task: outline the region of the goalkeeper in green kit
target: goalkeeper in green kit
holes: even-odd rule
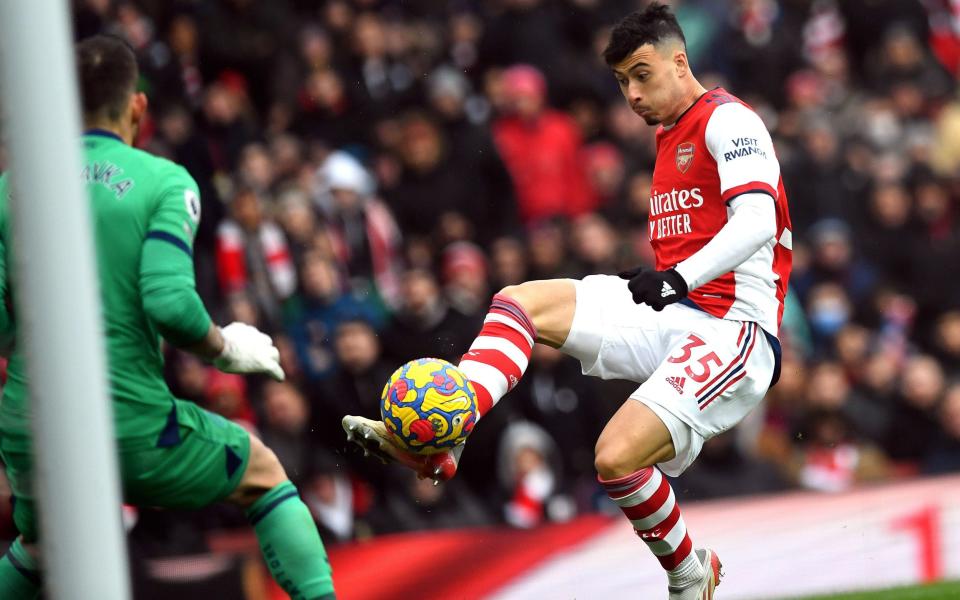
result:
[[[83,177],[91,201],[108,358],[110,384],[124,500],[130,504],[174,508],[197,508],[223,500],[242,506],[257,535],[266,563],[277,582],[294,600],[334,599],[331,569],[311,515],[272,451],[235,423],[172,396],[162,377],[161,339],[209,360],[220,370],[233,373],[265,373],[281,381],[284,376],[273,340],[250,325],[234,323],[221,329],[213,324],[196,292],[191,248],[201,215],[197,185],[183,167],[130,147],[147,106],[146,96],[136,91],[138,69],[133,50],[117,37],[95,36],[77,44],[77,62],[85,125]],[[38,598],[42,578],[39,568],[43,542],[38,544],[29,419],[29,387],[22,353],[16,343],[16,321],[11,309],[0,304],[0,334],[13,345],[0,411],[0,450],[14,494],[14,520],[21,535],[0,560],[0,599]],[[0,294],[9,299],[12,268],[7,180],[0,177]]]

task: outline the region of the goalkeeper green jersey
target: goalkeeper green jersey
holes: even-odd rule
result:
[[[200,203],[197,185],[183,167],[131,147],[109,131],[93,130],[84,134],[84,162],[80,174],[86,186],[91,207],[111,392],[117,437],[121,449],[149,445],[171,445],[178,441],[177,416],[173,397],[163,378],[161,335],[178,346],[199,342],[209,329],[210,319],[196,291],[192,257],[193,242],[200,217]],[[0,410],[0,433],[4,447],[19,443],[29,445],[30,394],[22,343],[17,343],[15,311],[8,300],[0,309],[0,333],[13,344]],[[7,177],[0,177],[0,287],[7,300],[14,282]],[[33,269],[43,268],[38,261],[26,260],[15,266]],[[72,398],[55,398],[51,402],[72,402]]]

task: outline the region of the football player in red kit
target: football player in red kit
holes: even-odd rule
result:
[[[482,416],[523,377],[534,342],[549,344],[580,360],[584,374],[642,383],[606,425],[596,445],[595,464],[602,485],[667,572],[670,600],[711,599],[720,578],[720,561],[712,550],[694,548],[667,476],[678,476],[693,462],[706,440],[736,425],[758,404],[779,376],[780,346],[777,337],[791,265],[791,226],[779,166],[768,130],[750,107],[723,89],[706,90],[690,72],[682,30],[668,7],[655,3],[619,21],[603,54],[632,110],[650,125],[657,126],[657,154],[650,199],[649,234],[657,261],[654,269],[638,268],[618,276],[592,275],[580,280],[561,279],[529,282],[505,288],[495,295],[482,330],[459,364],[477,391]],[[412,456],[390,443],[380,422],[347,415],[343,424],[349,435],[370,450],[414,468],[421,476],[447,479],[455,473],[459,450],[430,457]]]

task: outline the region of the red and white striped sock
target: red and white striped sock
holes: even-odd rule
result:
[[[599,479],[609,496],[621,509],[631,522],[638,535],[647,545],[668,573],[672,583],[683,584],[695,581],[703,575],[702,567],[696,556],[672,488],[660,471],[654,467],[647,467],[624,477],[610,480]]]
[[[531,319],[521,305],[513,299],[498,293],[494,298],[481,330],[468,351],[462,357],[458,366],[474,385],[478,398],[478,408],[481,416],[486,414],[505,394],[516,386],[526,369],[537,334]]]

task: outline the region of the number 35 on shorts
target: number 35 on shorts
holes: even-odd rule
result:
[[[742,323],[734,352],[730,352],[729,345],[723,351],[715,349],[697,333],[689,333],[684,341],[677,346],[665,362],[666,382],[683,396],[690,396],[688,386],[694,386],[695,390],[694,395],[700,411],[704,410],[747,375],[747,364],[756,343],[758,335],[763,335],[755,323]]]

